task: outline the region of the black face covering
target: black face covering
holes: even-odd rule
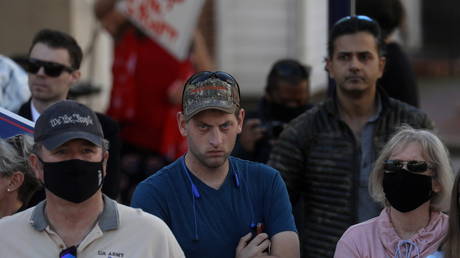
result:
[[[79,203],[84,201],[93,196],[102,185],[103,181],[103,162],[91,162],[77,159],[68,160],[59,162],[46,162],[40,161],[43,163],[44,177],[44,184],[45,188],[57,196],[70,202]]]
[[[281,121],[287,123],[301,114],[307,109],[306,105],[298,107],[292,108],[294,107],[289,107],[285,105],[276,103],[269,102],[270,109],[272,116],[273,119],[274,117],[274,120]]]
[[[433,194],[432,187],[432,178],[431,176],[415,174],[401,169],[400,171],[392,173],[384,173],[383,182],[383,188],[386,198],[394,208],[401,212],[408,212],[414,210],[427,201],[430,200]]]

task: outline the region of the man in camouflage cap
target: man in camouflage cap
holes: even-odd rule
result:
[[[133,196],[132,206],[140,208],[161,218],[169,225],[187,257],[253,257],[267,255],[290,257],[299,257],[299,244],[290,204],[285,185],[277,171],[262,164],[238,159],[230,156],[235,144],[236,138],[241,131],[245,113],[240,106],[240,95],[238,83],[232,76],[224,72],[200,72],[191,77],[184,86],[183,99],[183,111],[176,114],[180,133],[187,138],[188,150],[186,154],[139,184]]]

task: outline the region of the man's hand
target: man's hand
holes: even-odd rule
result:
[[[265,251],[270,245],[270,241],[266,233],[261,233],[256,236],[251,240],[252,233],[248,233],[247,235],[243,236],[240,240],[238,245],[236,249],[236,254],[235,258],[247,258],[263,256],[268,255]]]
[[[264,135],[264,129],[259,125],[261,125],[261,121],[262,120],[253,118],[254,119],[248,119],[244,122],[243,126],[242,131],[239,138],[240,144],[246,152],[253,152],[255,147],[256,142],[261,139]]]

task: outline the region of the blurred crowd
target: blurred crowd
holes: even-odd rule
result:
[[[15,245],[15,236],[43,248],[34,257],[94,257],[99,255],[117,257],[282,257],[460,257],[459,192],[460,179],[455,177],[447,148],[438,136],[432,119],[420,109],[417,81],[406,54],[393,37],[406,16],[399,0],[356,0],[356,15],[343,17],[334,24],[329,33],[324,68],[335,85],[330,87],[330,95],[313,104],[310,88],[311,69],[318,69],[291,57],[274,60],[264,82],[264,91],[254,110],[246,110],[241,104],[240,86],[235,77],[223,71],[217,71],[201,32],[194,29],[187,57],[180,61],[117,8],[119,0],[96,0],[94,7],[94,15],[114,40],[110,104],[105,114],[99,113],[69,98],[70,90],[80,81],[83,52],[77,40],[67,33],[46,28],[33,35],[25,58],[16,60],[0,55],[0,107],[36,123],[34,135],[22,133],[0,140],[0,240],[1,248],[11,257],[31,256],[32,252]]]

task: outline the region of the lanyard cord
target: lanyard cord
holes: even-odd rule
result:
[[[181,159],[183,170],[191,186],[192,203],[194,220],[194,236],[193,240],[198,242],[199,238],[198,229],[198,219],[196,203],[196,199],[197,199],[201,198],[201,194],[199,193],[198,188],[194,183],[190,175],[191,173],[189,169],[187,167],[185,163],[185,154]],[[234,182],[237,188],[241,187],[240,186],[240,179],[237,172],[232,162],[230,162],[230,157],[228,160],[229,163],[234,176]],[[254,213],[252,205],[250,198],[247,200],[250,202],[251,222],[248,226],[252,229],[255,228],[256,224],[254,221]],[[249,197],[249,194],[248,190],[246,188],[246,195]]]
[[[196,206],[196,199],[200,198],[201,196],[196,186],[193,182],[190,175],[190,172],[186,166],[185,161],[185,154],[182,158],[182,164],[184,172],[187,178],[191,185],[192,202],[194,222],[194,236],[193,241],[198,241],[199,240],[198,229],[197,215]]]

